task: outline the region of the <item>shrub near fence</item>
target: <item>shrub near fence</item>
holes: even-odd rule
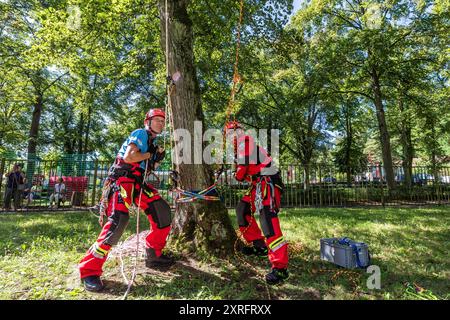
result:
[[[300,165],[282,165],[279,169],[285,185],[282,200],[282,207],[377,205],[426,204],[441,204],[450,203],[450,167],[440,167],[435,177],[429,167],[413,167],[412,185],[407,186],[404,181],[403,169],[399,167],[394,168],[397,184],[395,190],[388,190],[385,180],[384,171],[381,166],[369,166],[363,171],[351,176],[351,181],[347,183],[347,176],[332,167],[322,166],[311,167],[308,176]],[[5,174],[11,170],[14,163],[23,163],[28,182],[28,189],[39,180],[44,184],[41,198],[36,200],[30,205],[30,209],[47,208],[49,196],[53,191],[55,181],[59,176],[64,178],[68,192],[65,207],[78,208],[82,209],[95,205],[99,200],[111,161],[86,160],[86,156],[72,159],[66,157],[62,160],[34,160],[31,164],[28,160],[8,159],[0,159],[0,198],[2,206],[6,187]],[[232,168],[227,167],[220,179],[219,189],[222,200],[228,208],[235,207],[244,193],[248,188],[248,184],[237,182],[233,177]],[[150,178],[164,198],[174,205],[174,195],[169,189],[169,166],[165,164],[157,171]]]

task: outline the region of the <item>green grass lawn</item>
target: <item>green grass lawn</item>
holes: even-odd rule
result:
[[[280,214],[283,231],[291,246],[290,277],[287,282],[279,286],[267,288],[261,276],[270,269],[266,258],[245,258],[246,264],[234,257],[227,260],[198,261],[186,256],[179,255],[180,261],[166,273],[145,269],[143,260],[139,260],[136,281],[127,299],[368,299],[417,299],[431,297],[447,300],[450,296],[450,206],[420,208],[320,208],[286,209]],[[26,213],[12,214],[0,213],[0,299],[121,299],[127,287],[121,273],[121,263],[117,257],[108,260],[105,265],[104,279],[107,286],[105,292],[98,294],[86,292],[80,284],[76,265],[101,230],[96,217],[86,212],[53,212],[49,213]],[[374,264],[381,268],[381,289],[369,290],[365,284],[370,275],[359,269],[351,274],[335,274],[342,269],[320,260],[320,238],[346,236],[369,244]],[[134,261],[134,256],[124,256],[125,273],[130,277]],[[427,290],[416,295],[412,294],[406,283],[414,284]],[[132,219],[122,241],[135,232],[135,219]],[[149,227],[143,216],[141,226]],[[233,222],[235,218],[230,210]]]

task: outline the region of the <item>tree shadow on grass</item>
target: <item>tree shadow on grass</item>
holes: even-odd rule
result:
[[[129,294],[129,298],[152,299],[228,299],[233,300],[254,299],[258,300],[277,299],[299,299],[316,300],[321,298],[321,293],[312,287],[295,288],[296,270],[292,269],[291,278],[285,283],[275,286],[266,286],[262,276],[270,269],[266,258],[256,259],[257,260],[248,259],[248,263],[256,267],[252,271],[248,265],[243,265],[240,260],[233,257],[227,260],[217,260],[211,268],[203,266],[199,268],[198,261],[184,257],[164,273],[156,269],[147,269],[141,260],[137,270],[136,280]],[[127,290],[127,286],[120,273],[116,271],[105,278],[104,282],[106,287],[104,292],[100,299],[111,297],[115,299],[122,297]],[[131,273],[128,269],[128,276],[131,277]],[[293,283],[289,284],[292,278]]]
[[[129,294],[130,299],[136,298],[161,299],[208,299],[212,297],[225,298],[220,296],[230,286],[231,278],[211,272],[207,272],[193,265],[193,261],[180,260],[174,265],[167,269],[160,268],[154,269],[146,268],[142,260],[138,264],[135,282],[132,287]],[[120,297],[124,295],[127,289],[127,284],[120,273],[114,273],[104,279],[105,289],[99,296],[101,298],[106,298],[110,296]],[[131,278],[131,273],[128,269],[128,278]]]
[[[434,207],[430,208],[424,208],[420,211],[414,210],[410,210],[403,208],[341,208],[337,211],[336,208],[315,208],[293,209],[283,216],[288,220],[291,218],[298,218],[302,219],[309,218],[339,219],[340,222],[344,224],[350,224],[363,221],[368,222],[375,220],[381,223],[389,223],[395,225],[413,224],[419,221],[435,224],[450,223],[450,207]]]

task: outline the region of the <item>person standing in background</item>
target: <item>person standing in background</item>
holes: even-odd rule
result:
[[[21,171],[21,165],[17,163],[13,166],[13,170],[5,175],[7,179],[7,187],[5,192],[4,209],[9,210],[11,209],[11,199],[14,199],[14,212],[19,208],[21,199],[21,192],[22,192],[21,188],[24,184],[26,180],[24,175]]]

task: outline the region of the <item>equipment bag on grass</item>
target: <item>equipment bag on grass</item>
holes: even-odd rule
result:
[[[323,260],[331,262],[342,267],[351,269],[356,268],[367,268],[370,264],[370,256],[367,244],[354,241],[346,237],[342,238],[326,238],[320,240],[321,258]]]

